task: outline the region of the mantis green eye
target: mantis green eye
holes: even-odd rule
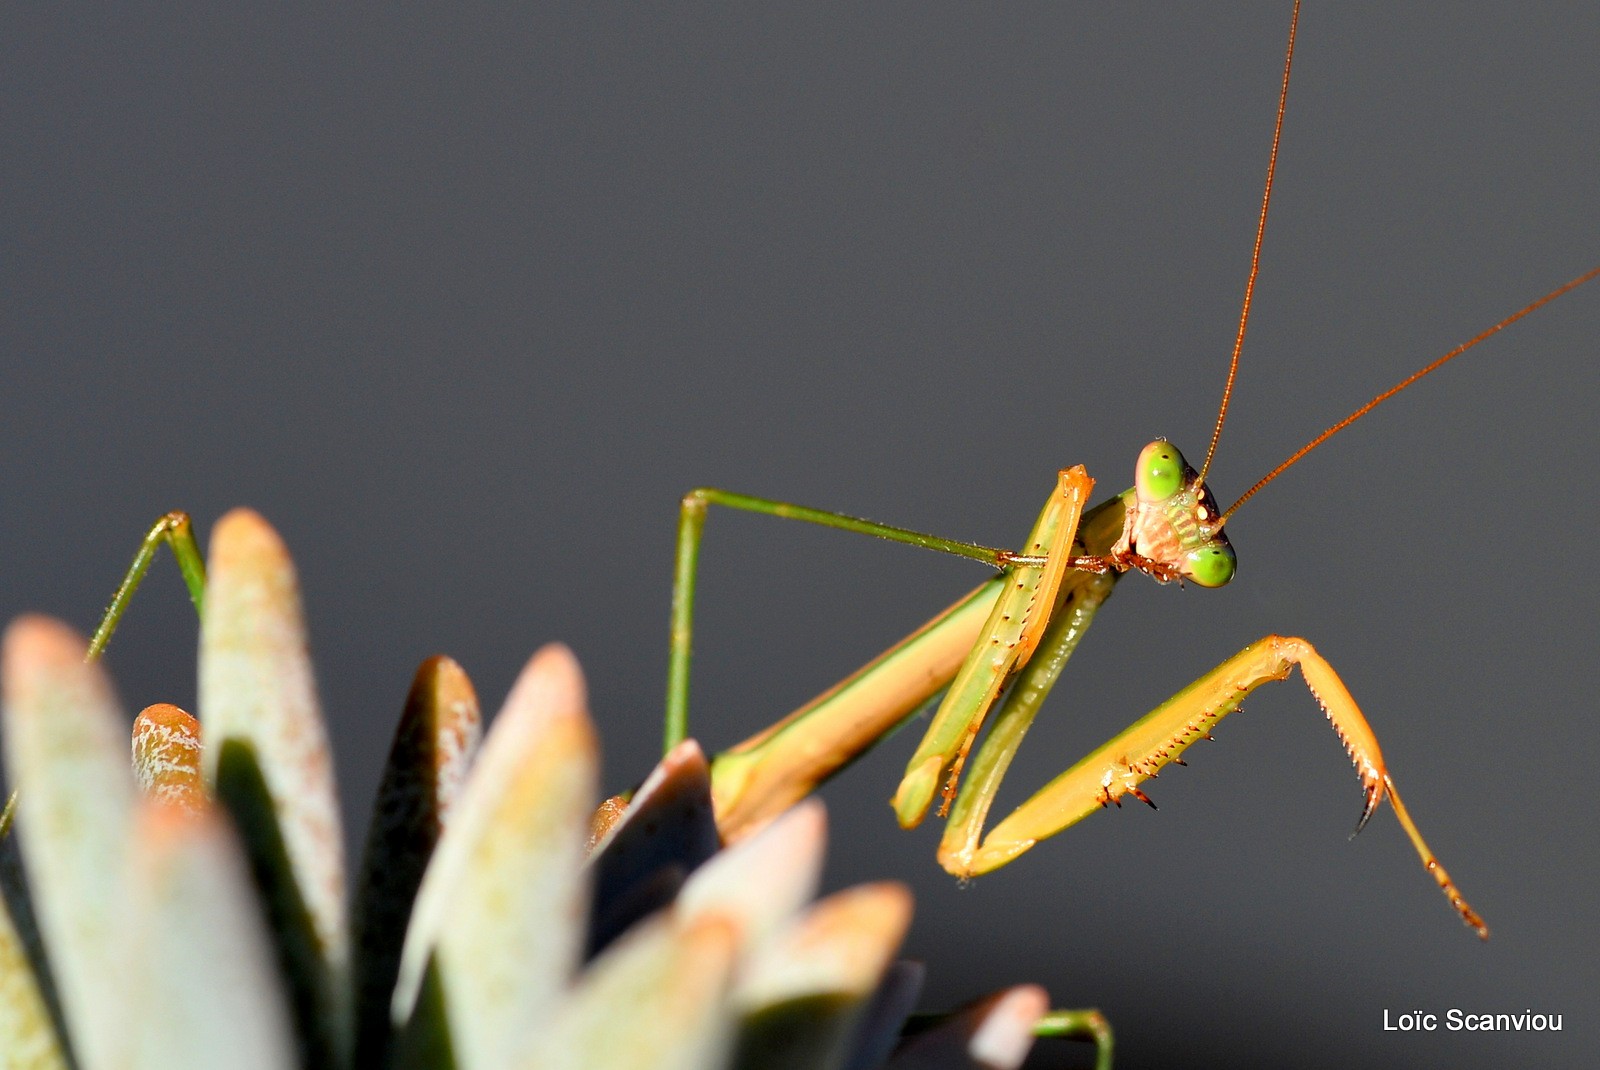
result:
[[[1147,445],[1141,452],[1136,467],[1136,487],[1139,498],[1147,502],[1163,501],[1175,495],[1183,487],[1187,465],[1180,451],[1165,439],[1159,439]]]
[[[1231,545],[1223,543],[1207,545],[1190,551],[1185,555],[1186,574],[1198,585],[1210,588],[1219,587],[1228,583],[1235,573],[1236,557]]]

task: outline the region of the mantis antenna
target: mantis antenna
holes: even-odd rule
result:
[[[1208,450],[1196,480],[1196,486],[1204,484],[1222,432],[1236,379],[1260,265],[1260,257],[1273,188],[1290,81],[1301,0],[1296,0],[1292,13],[1270,154],[1243,302],[1224,388]],[[1243,503],[1317,447],[1364,416],[1379,405],[1489,337],[1557,298],[1600,275],[1600,267],[1596,267],[1553,290],[1474,336],[1375,397],[1318,435],[1259,480],[1212,523],[1213,530],[1219,530]]]
[[[1221,435],[1236,377],[1252,304],[1255,286],[1259,272],[1261,251],[1271,198],[1286,108],[1301,0],[1296,0],[1293,8],[1268,166],[1245,292],[1228,372],[1216,421],[1208,450],[1196,482],[1204,484]]]
[[[1219,529],[1242,504],[1317,447],[1367,414],[1379,405],[1501,330],[1568,292],[1600,275],[1600,265],[1558,287],[1479,333],[1373,398],[1308,442],[1251,487],[1218,518],[1216,525]]]

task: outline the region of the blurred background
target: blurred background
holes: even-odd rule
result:
[[[173,2],[10,8],[0,44],[0,608],[52,612],[90,630],[148,523],[172,507],[192,511],[202,532],[229,506],[252,504],[280,528],[298,562],[350,827],[361,827],[413,667],[435,651],[459,658],[492,711],[533,649],[560,638],[581,656],[616,789],[640,779],[658,747],[676,501],[692,485],[722,485],[997,545],[1018,543],[1063,465],[1085,463],[1109,493],[1128,485],[1138,448],[1160,434],[1203,456],[1233,337],[1271,133],[1289,5],[805,5],[802,9],[563,4],[250,11]],[[1121,584],[1010,773],[1003,809],[1222,658],[1269,631],[1308,636],[1339,670],[1371,719],[1421,828],[1495,932],[1485,947],[1457,922],[1386,812],[1348,843],[1361,801],[1356,779],[1299,680],[1263,690],[1150,792],[1160,806],[1101,814],[964,888],[935,866],[936,822],[907,835],[885,805],[915,740],[896,737],[831,785],[831,886],[890,876],[915,885],[919,911],[908,952],[929,962],[929,1009],[1025,979],[1047,984],[1057,1005],[1103,1007],[1117,1030],[1120,1066],[1577,1066],[1596,1046],[1597,660],[1593,654],[1598,283],[1543,309],[1340,437],[1244,508],[1231,525],[1240,577],[1224,591]],[[1472,3],[1438,10],[1345,2],[1306,10],[1255,314],[1212,484],[1225,504],[1318,430],[1459,341],[1600,261],[1594,147],[1600,134],[1600,9]],[[836,532],[715,512],[704,555],[692,726],[710,749],[728,746],[822,689],[983,578],[979,565]],[[194,621],[172,562],[163,557],[108,656],[126,705],[193,700]],[[1393,1034],[1381,1015],[1451,1009],[1565,1014],[1560,1034]],[[1031,1066],[1087,1066],[1087,1048],[1054,1043]]]

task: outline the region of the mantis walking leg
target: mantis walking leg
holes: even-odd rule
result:
[[[160,546],[164,543],[170,548],[179,567],[197,614],[203,613],[205,577],[204,557],[194,538],[190,517],[185,512],[173,511],[159,518],[146,533],[130,567],[115,592],[90,642],[86,658],[93,661],[102,654]]]
[[[708,505],[715,505],[857,532],[978,560],[998,568],[1026,558],[1006,550],[943,538],[833,512],[706,487],[690,491],[681,501],[675,564],[664,741],[664,753],[688,736],[687,713],[695,588],[700,544]],[[1042,558],[1031,563],[1044,564]]]

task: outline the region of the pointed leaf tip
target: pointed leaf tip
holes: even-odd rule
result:
[[[971,1039],[968,1050],[980,1064],[998,1067],[1019,1067],[1026,1058],[1033,1045],[1033,1027],[1049,1008],[1047,995],[1044,989],[1036,985],[1019,985],[1003,993],[986,1016]]]
[[[592,956],[633,923],[673,900],[687,875],[716,854],[720,844],[713,813],[707,762],[699,746],[690,739],[674,747],[634,793],[630,803],[621,796],[603,803],[591,828],[591,837],[598,841],[587,861],[596,877],[588,952]],[[595,834],[603,814],[610,818],[610,826]]]
[[[3,681],[5,705],[20,711],[33,711],[42,702],[48,701],[47,693],[69,687],[102,706],[114,703],[109,680],[99,666],[84,663],[87,641],[66,624],[45,615],[29,614],[18,617],[8,625],[0,642],[0,677]]]
[[[355,1066],[386,1066],[385,1052],[390,1042],[390,999],[395,987],[405,930],[426,866],[445,827],[482,740],[481,718],[476,694],[465,671],[453,660],[440,654],[424,661],[414,676],[376,798],[353,909],[354,956],[357,1032]]]
[[[864,1015],[908,927],[912,909],[911,893],[904,885],[888,882],[847,888],[816,903],[753,952],[736,989],[735,1002],[742,1015],[736,1063],[741,1068],[783,1070],[842,1065],[855,1048]]]
[[[941,1067],[981,1067],[985,1070],[1016,1070],[1026,1058],[1034,1041],[1033,1028],[1048,1010],[1048,995],[1040,986],[1027,984],[1002,990],[957,1011],[902,1042],[887,1065],[893,1070],[908,1070]]]
[[[726,992],[733,974],[738,943],[737,928],[722,917],[704,917],[681,924],[660,913],[630,930],[600,955],[564,997],[548,1023],[522,1032],[519,1054],[510,1064],[522,1070],[617,1070],[647,1066],[655,1070],[688,1070],[724,1066],[732,1023]]]
[[[691,868],[720,848],[721,840],[715,826],[710,789],[709,763],[696,740],[687,739],[672,747],[635,791],[610,797],[603,801],[591,820],[590,849],[593,854],[608,852],[619,831],[640,820],[643,812],[656,809],[666,804],[678,810],[673,816],[681,823],[686,811],[704,809],[706,820],[710,821],[709,844],[702,857],[696,858]],[[694,824],[705,825],[697,816]]]
[[[771,992],[793,994],[810,987],[816,991],[846,991],[863,996],[874,990],[909,928],[913,910],[913,898],[909,888],[898,882],[887,881],[853,886],[815,902],[774,944],[785,949],[773,957],[764,979]]]
[[[82,661],[87,644],[73,629],[56,619],[38,614],[26,614],[16,618],[7,626],[4,636],[5,661],[8,668],[14,664],[18,667],[76,661]]]
[[[684,918],[720,914],[740,924],[742,940],[747,946],[757,945],[813,898],[820,880],[826,836],[826,811],[821,801],[813,797],[784,813],[759,832],[714,856],[691,875],[679,897],[677,909]]]
[[[535,653],[519,675],[507,697],[501,716],[507,716],[514,710],[527,710],[538,719],[559,716],[586,715],[587,695],[582,671],[573,652],[564,644],[551,642]]]
[[[131,784],[122,739],[123,716],[108,678],[99,664],[85,662],[86,640],[66,625],[45,616],[27,615],[12,621],[0,642],[0,692],[3,696],[7,767],[13,787],[20,790],[34,780],[54,798],[71,803],[77,777],[91,770],[108,775],[109,783],[94,785],[101,795]],[[132,803],[118,795],[115,802],[120,812]]]
[[[250,557],[260,559],[275,558],[287,560],[289,556],[286,545],[273,527],[255,510],[245,507],[237,507],[224,514],[214,525],[211,536],[210,553],[215,556],[220,553],[228,560]]]
[[[20,789],[32,777],[55,780],[57,762],[86,760],[106,764],[114,752],[119,773],[127,770],[120,739],[122,715],[109,680],[100,664],[85,662],[86,639],[58,620],[40,615],[26,615],[11,622],[0,642],[0,691],[3,695],[7,763],[12,786]]]
[[[448,656],[437,655],[422,663],[413,685],[413,693],[425,691],[431,714],[436,781],[436,792],[441,820],[445,819],[459,794],[481,741],[482,727],[478,698],[470,679],[460,664]]]

